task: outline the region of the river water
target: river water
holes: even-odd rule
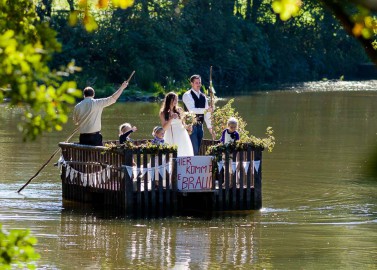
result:
[[[22,229],[29,228],[38,241],[36,248],[41,257],[37,264],[39,269],[277,269],[377,269],[377,177],[369,175],[368,167],[372,156],[377,150],[377,81],[359,82],[323,82],[309,83],[285,89],[235,97],[234,106],[248,124],[247,129],[258,137],[263,137],[267,127],[271,126],[275,130],[276,146],[272,153],[263,152],[263,210],[229,214],[211,218],[196,216],[133,220],[104,215],[89,208],[80,209],[61,199],[61,186],[58,169],[50,164],[20,195],[16,192],[40,167],[57,148],[57,143],[66,139],[73,130],[70,122],[63,132],[47,134],[35,142],[23,143],[16,128],[20,113],[17,109],[9,109],[1,104],[0,147],[0,221],[5,229]],[[133,139],[150,138],[153,126],[158,124],[159,103],[126,102],[116,104],[104,110],[102,132],[105,140],[117,138],[117,127],[125,121],[138,126],[138,131],[132,134]],[[224,104],[229,98],[223,98],[218,105]]]

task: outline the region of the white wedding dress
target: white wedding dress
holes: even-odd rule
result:
[[[165,142],[166,143],[170,145],[177,145],[178,149],[177,157],[178,156],[192,156],[194,155],[191,141],[187,131],[184,127],[182,123],[181,119],[173,119],[171,123],[171,125],[165,132],[164,138]]]

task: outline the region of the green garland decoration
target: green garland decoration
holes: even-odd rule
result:
[[[109,143],[105,144],[106,150],[106,151],[110,150],[119,149],[126,149],[134,151],[132,152],[140,151],[140,153],[149,154],[160,154],[158,153],[167,154],[171,153],[178,150],[176,145],[160,144],[152,144],[149,140],[145,143],[138,145],[135,144],[131,141],[126,141],[125,143],[120,145],[116,145],[113,143]]]

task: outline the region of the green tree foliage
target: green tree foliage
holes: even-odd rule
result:
[[[19,269],[23,269],[26,267],[30,269],[35,269],[35,264],[32,262],[40,258],[39,254],[34,251],[34,246],[37,242],[36,238],[30,235],[29,230],[12,230],[8,233],[2,229],[2,225],[0,223],[0,269],[13,269],[17,266]]]
[[[361,44],[371,60],[377,65],[377,42],[376,38],[377,34],[377,21],[376,17],[377,7],[377,2],[369,0],[318,0],[318,2],[330,10],[335,17],[340,23],[346,32],[351,36],[355,37]],[[280,18],[283,20],[287,20],[293,16],[295,16],[300,13],[300,7],[306,5],[306,0],[305,2],[298,0],[274,0],[272,6],[275,12],[280,14]]]
[[[192,0],[182,9],[181,22],[183,28],[190,41],[190,46],[193,57],[193,65],[189,68],[192,73],[201,73],[204,79],[204,82],[208,84],[209,68],[212,65],[214,69],[213,79],[221,93],[226,89],[231,95],[236,89],[245,88],[245,85],[252,83],[259,83],[268,80],[271,74],[271,63],[269,53],[269,45],[266,37],[258,27],[253,23],[235,16],[233,8],[234,2],[225,0],[211,1]]]
[[[53,13],[51,20],[53,26],[58,32],[64,51],[55,58],[54,66],[59,66],[64,59],[76,59],[77,63],[85,71],[77,78],[80,88],[93,83],[97,89],[106,88],[106,84],[120,81],[134,69],[138,71],[134,81],[140,89],[154,91],[157,85],[162,85],[166,90],[173,80],[178,89],[186,82],[189,76],[195,73],[202,75],[203,83],[208,86],[209,67],[213,65],[213,80],[219,95],[232,95],[237,91],[266,83],[278,83],[338,78],[343,75],[347,78],[356,73],[356,65],[367,60],[362,48],[356,46],[356,41],[347,35],[331,14],[316,0],[307,0],[294,18],[285,22],[281,21],[272,10],[268,1],[191,0],[186,2],[165,0],[157,1],[136,1],[132,8],[124,10],[109,8],[105,11],[92,13],[98,22],[99,28],[91,33],[87,33],[84,26],[80,24],[73,28],[68,25],[65,14],[61,12]]]
[[[274,79],[278,81],[300,81],[319,80],[323,78],[338,78],[344,74],[348,78],[357,73],[357,65],[361,62],[367,61],[367,58],[362,50],[353,38],[345,34],[341,26],[334,20],[333,16],[316,1],[307,1],[301,9],[300,14],[286,22],[278,20],[272,23],[263,18],[257,23],[269,33],[272,56],[272,64],[274,75]]]
[[[26,138],[34,138],[45,130],[61,130],[63,125],[67,120],[68,104],[72,104],[81,93],[76,88],[76,83],[72,81],[64,81],[62,77],[69,74],[77,69],[73,63],[62,70],[51,70],[48,66],[52,53],[60,51],[61,46],[56,39],[56,33],[46,24],[40,22],[32,1],[26,0],[12,1],[0,0],[0,100],[7,99],[11,105],[24,107],[24,120],[20,127],[23,131]]]

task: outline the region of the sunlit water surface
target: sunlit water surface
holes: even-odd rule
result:
[[[96,212],[89,208],[81,209],[68,202],[62,202],[58,169],[50,164],[20,195],[16,192],[39,168],[57,148],[57,143],[66,139],[74,129],[70,123],[66,126],[64,132],[47,134],[35,142],[23,144],[16,127],[20,112],[2,105],[0,112],[0,173],[0,221],[5,229],[28,228],[38,238],[37,251],[42,255],[37,264],[40,269],[225,269],[233,268],[246,269],[377,269],[377,179],[367,173],[367,165],[373,152],[377,147],[377,81],[360,82],[330,82],[308,83],[281,91],[258,92],[252,95],[236,96],[234,104],[239,113],[247,122],[249,132],[263,138],[267,126],[273,126],[277,142],[273,153],[263,152],[263,210],[212,217],[194,216],[147,220],[129,220],[109,214]],[[128,102],[116,104],[104,110],[102,132],[105,139],[116,139],[119,124],[129,122],[138,127],[138,131],[132,134],[133,138],[150,138],[153,127],[158,124],[159,103]],[[225,98],[218,103],[223,104],[230,99]]]

